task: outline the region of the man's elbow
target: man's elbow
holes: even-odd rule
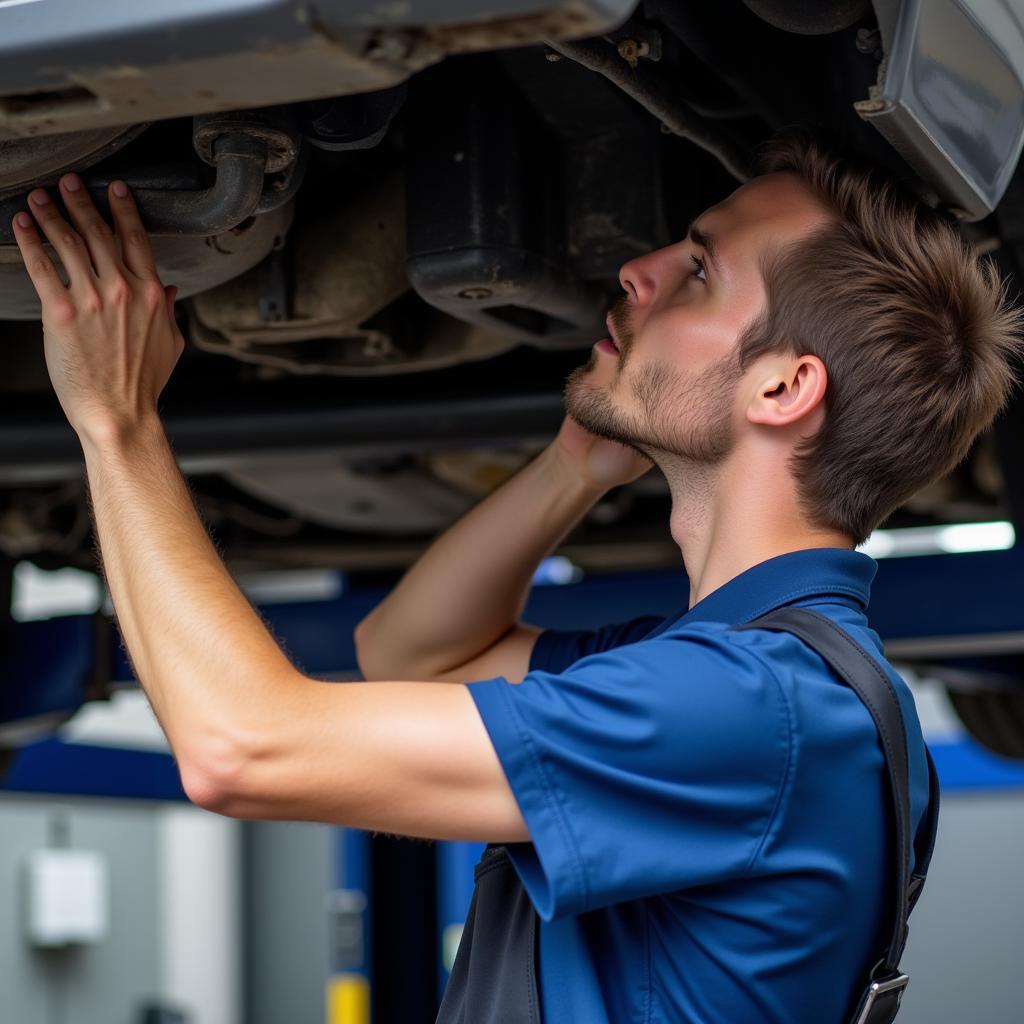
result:
[[[363,678],[368,681],[422,679],[431,679],[428,669],[412,660],[401,656],[396,650],[395,638],[392,634],[390,643],[382,637],[380,632],[373,622],[373,612],[356,625],[353,636],[357,665]]]
[[[248,761],[237,744],[226,740],[208,742],[206,749],[179,760],[179,770],[184,791],[190,801],[201,808],[228,817],[258,817],[251,791],[251,773],[247,768]]]
[[[219,781],[212,775],[195,767],[189,767],[179,764],[179,769],[183,788],[188,799],[191,803],[205,810],[217,813],[223,813],[221,809],[225,804],[223,789]]]
[[[353,635],[354,646],[357,665],[364,679],[369,680],[381,678],[376,672],[377,667],[377,646],[376,639],[373,634],[372,613],[356,625]]]

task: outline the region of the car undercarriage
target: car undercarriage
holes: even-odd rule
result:
[[[115,3],[84,33],[26,18],[0,50],[0,254],[0,555],[51,567],[94,564],[78,446],[50,391],[42,358],[38,303],[11,236],[10,220],[30,191],[74,167],[102,206],[107,183],[121,177],[131,185],[152,238],[161,278],[179,289],[177,312],[189,346],[163,399],[167,427],[201,506],[229,560],[241,567],[328,565],[359,573],[392,572],[407,564],[429,538],[527,460],[558,428],[563,380],[600,335],[622,262],[681,236],[690,220],[748,177],[755,148],[781,129],[797,126],[886,166],[926,201],[952,210],[973,242],[1012,273],[1024,229],[1020,181],[945,164],[901,127],[873,122],[885,112],[887,77],[907,47],[900,3],[748,1],[699,6],[652,0],[638,5],[591,0],[530,11],[510,3],[492,18],[450,5],[242,5],[134,12]],[[894,526],[1009,518],[1019,506],[1015,406],[964,465],[895,514]],[[588,568],[670,565],[679,558],[664,526],[667,491],[653,476],[609,496],[568,543],[567,553]],[[918,50],[954,15],[917,15]]]
[[[950,0],[734,0],[702,5],[665,0],[496,0],[485,10],[468,0],[264,0],[81,4],[73,0],[0,0],[0,589],[13,587],[15,565],[96,570],[82,453],[46,378],[39,305],[10,228],[32,191],[75,169],[104,212],[108,184],[120,178],[132,186],[163,282],[178,287],[176,313],[188,346],[161,400],[161,415],[202,514],[235,574],[310,567],[343,571],[353,588],[390,584],[435,535],[542,449],[561,423],[563,381],[601,336],[623,262],[681,238],[694,218],[751,176],[760,144],[794,127],[885,168],[918,199],[949,214],[978,253],[993,260],[1014,289],[1024,248],[1024,180],[1016,169],[1024,138],[1024,23],[1017,4]],[[1006,629],[936,642],[926,624],[922,636],[885,636],[892,655],[944,682],[967,729],[997,753],[1024,758],[1020,633]],[[892,514],[889,527],[991,524],[1022,535],[1024,483],[1018,445],[1024,408],[1018,396],[961,465]],[[667,531],[668,491],[660,475],[650,474],[602,499],[560,547],[575,573],[679,567],[679,551]],[[20,743],[25,708],[5,712],[3,744]],[[112,650],[110,617],[96,614],[96,649]]]

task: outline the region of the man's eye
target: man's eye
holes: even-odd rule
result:
[[[703,259],[699,257],[691,255],[691,258],[696,266],[696,270],[690,275],[702,281],[706,281],[706,272],[705,263]]]

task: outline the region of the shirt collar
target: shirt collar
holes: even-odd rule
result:
[[[749,568],[724,584],[695,605],[678,620],[679,624],[713,621],[737,624],[750,621],[779,607],[814,597],[828,598],[865,610],[869,601],[871,584],[877,569],[876,561],[863,553],[843,548],[816,548],[796,551],[777,556]]]

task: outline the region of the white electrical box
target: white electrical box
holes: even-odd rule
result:
[[[36,946],[49,947],[96,943],[106,938],[109,930],[109,883],[107,862],[100,852],[74,849],[48,849],[35,851],[29,855],[27,867],[27,932],[29,941]]]

